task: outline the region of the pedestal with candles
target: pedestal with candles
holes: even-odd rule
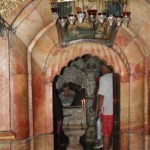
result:
[[[80,142],[80,137],[84,134],[87,128],[86,119],[86,114],[85,99],[83,99],[81,100],[82,106],[83,107],[79,106],[75,106],[65,107],[63,109],[64,118],[63,123],[63,127],[65,135],[67,135],[69,139],[69,144],[66,149],[69,150],[83,150],[83,148],[80,143],[79,140]]]

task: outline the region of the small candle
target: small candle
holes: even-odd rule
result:
[[[85,107],[85,99],[83,99],[83,107]]]
[[[81,101],[82,106],[83,108],[83,98]]]

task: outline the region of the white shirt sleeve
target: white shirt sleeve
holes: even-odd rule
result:
[[[101,77],[99,81],[99,88],[98,93],[99,95],[103,95],[104,97],[105,93],[105,83],[103,77]]]

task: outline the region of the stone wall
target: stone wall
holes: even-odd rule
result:
[[[131,17],[132,19],[128,29],[123,26],[117,34],[114,45],[112,49],[99,44],[82,42],[69,46],[66,48],[61,48],[59,44],[58,36],[55,24],[52,20],[52,16],[50,10],[48,0],[35,0],[24,8],[22,5],[17,9],[20,11],[15,11],[6,18],[5,19],[9,24],[13,23],[13,26],[16,30],[15,36],[12,37],[14,45],[11,49],[11,55],[9,54],[8,41],[6,38],[0,39],[1,66],[0,73],[1,93],[0,91],[1,98],[0,102],[1,106],[0,115],[1,121],[3,122],[0,126],[0,135],[1,139],[9,136],[6,135],[10,135],[14,138],[15,133],[16,135],[16,140],[14,145],[9,142],[0,142],[0,149],[4,150],[15,149],[21,150],[24,149],[28,150],[29,148],[27,138],[29,134],[28,129],[28,113],[29,113],[31,134],[38,138],[41,134],[45,135],[53,132],[52,87],[52,82],[55,76],[60,74],[61,69],[67,65],[69,61],[73,60],[86,54],[99,57],[101,60],[105,60],[108,65],[113,65],[114,71],[120,75],[120,122],[121,120],[120,127],[122,132],[121,141],[121,149],[134,149],[139,150],[143,149],[148,150],[148,140],[142,135],[147,134],[148,124],[148,115],[150,121],[150,116],[148,113],[148,104],[149,96],[148,84],[149,54],[150,26],[149,15],[150,5],[146,1],[140,0],[134,0],[130,1]],[[27,79],[30,75],[30,93],[30,97],[29,101],[30,105],[30,111],[27,113],[28,93],[28,84]],[[26,67],[27,63],[26,50],[29,50],[30,59],[28,61],[31,67],[27,76]],[[41,149],[48,145],[48,139],[46,144],[38,139],[36,145],[42,145]],[[137,145],[133,141],[140,141]],[[10,131],[11,134],[8,132],[3,134],[4,131]],[[19,143],[17,139],[23,139]],[[137,131],[143,134],[138,135]],[[130,136],[129,131],[133,131]],[[53,146],[48,146],[53,150]],[[51,140],[54,140],[51,135]],[[35,147],[37,150],[39,147]]]

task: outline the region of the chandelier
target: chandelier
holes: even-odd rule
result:
[[[116,34],[119,28],[122,24],[123,23],[127,26],[131,19],[130,16],[131,12],[127,11],[127,0],[72,0],[74,1],[66,0],[60,0],[56,1],[52,1],[51,5],[51,9],[53,17],[56,22],[56,24],[58,32],[62,47],[69,45],[69,44],[81,41],[89,41],[101,43],[111,47],[113,46],[113,42]]]

